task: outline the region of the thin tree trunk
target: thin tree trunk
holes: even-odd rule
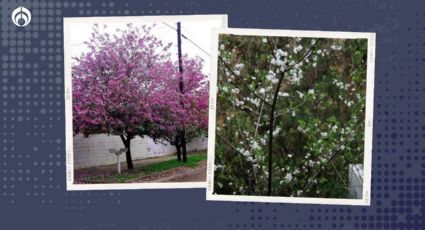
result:
[[[268,149],[268,188],[267,195],[270,196],[272,195],[272,181],[273,177],[272,172],[273,160],[272,156],[273,146],[273,136],[275,117],[275,112],[277,99],[279,90],[283,80],[285,73],[292,69],[294,65],[293,65],[288,68],[285,69],[281,74],[275,91],[274,92],[273,100],[271,105],[270,120],[269,132]],[[301,58],[297,63],[297,64],[304,60],[311,52],[316,46],[320,40],[319,38],[310,48],[309,50],[305,52]]]
[[[182,155],[181,150],[181,146],[178,144],[174,145],[176,146],[177,154],[177,160],[180,161],[181,161],[181,153]]]
[[[181,139],[181,145],[183,158],[183,162],[187,162],[187,154],[186,143],[185,134],[186,133],[182,132]]]
[[[274,117],[276,102],[276,97],[274,97],[270,115],[269,135],[268,146],[268,186],[267,195],[270,196],[272,195],[272,166],[273,161],[272,157],[273,145],[273,141],[274,121]],[[279,86],[281,81],[280,79],[278,86]],[[276,92],[280,91],[277,88]]]
[[[181,153],[180,137],[181,136],[177,135],[174,140],[175,141],[170,143],[173,145],[175,145],[177,153],[177,160],[180,161],[181,161],[181,155],[182,151]]]
[[[131,148],[131,140],[132,138],[127,137],[127,139],[121,134],[120,136],[122,140],[125,147],[127,148],[126,155],[127,168],[130,170],[134,169],[133,162],[132,163]]]
[[[134,169],[133,163],[132,160],[131,152],[131,148],[130,143],[131,145],[131,139],[128,139],[127,149],[126,154],[127,168],[130,170]]]

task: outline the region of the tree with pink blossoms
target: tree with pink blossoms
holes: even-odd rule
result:
[[[198,125],[206,120],[198,121],[195,115],[204,114],[200,109],[206,110],[207,90],[202,88],[206,83],[206,77],[201,74],[200,69],[201,62],[195,59],[186,59],[187,69],[185,74],[187,93],[181,94],[178,89],[176,64],[171,61],[169,50],[171,44],[164,44],[157,38],[151,34],[151,27],[136,27],[129,25],[123,30],[119,30],[113,35],[101,31],[96,24],[90,39],[86,44],[90,50],[79,57],[75,58],[76,62],[72,67],[73,101],[73,127],[75,135],[80,133],[87,137],[94,134],[104,134],[119,135],[127,149],[126,156],[128,170],[133,168],[131,153],[131,140],[138,135],[142,137],[149,136],[156,140],[164,140],[176,133],[181,127],[206,127],[205,124]],[[202,95],[204,99],[195,97]],[[186,107],[180,106],[182,101]]]
[[[100,31],[96,24],[90,39],[86,44],[90,50],[79,57],[75,58],[76,62],[72,67],[73,103],[73,124],[74,134],[82,133],[86,137],[93,134],[100,134],[105,133],[120,136],[127,150],[126,155],[128,169],[133,169],[130,144],[132,139],[138,135],[142,136],[150,135],[153,128],[161,128],[167,131],[167,128],[159,127],[162,123],[157,123],[160,119],[153,110],[164,105],[164,98],[170,105],[170,101],[179,99],[178,94],[166,90],[170,81],[169,76],[173,74],[175,67],[170,64],[168,51],[170,44],[164,45],[161,41],[150,34],[151,28],[145,26],[140,28],[129,25],[123,30],[119,30],[113,35]]]
[[[185,145],[195,138],[206,135],[208,124],[208,77],[202,73],[202,69],[203,61],[199,58],[190,58],[184,55],[183,60],[183,73],[176,72],[169,77],[172,82],[168,82],[171,87],[168,91],[174,93],[179,92],[179,87],[180,75],[183,80],[183,89],[180,95],[180,100],[168,101],[162,105],[163,109],[157,109],[158,117],[163,118],[156,124],[161,124],[155,131],[154,137],[171,144],[175,146],[177,151],[177,159],[186,161],[187,155],[180,135],[183,131],[185,135]]]

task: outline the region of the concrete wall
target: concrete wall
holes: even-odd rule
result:
[[[74,169],[86,168],[96,166],[107,165],[116,163],[116,155],[108,151],[112,148],[116,149],[125,148],[119,136],[110,136],[103,134],[101,135],[95,135],[85,138],[81,135],[74,136],[73,140],[74,154]],[[132,159],[135,160],[168,155],[175,154],[176,152],[175,146],[159,144],[155,144],[151,138],[144,138],[136,137],[131,142]],[[187,150],[189,151],[202,150],[207,148],[207,138],[197,138],[187,144]],[[120,156],[120,161],[125,162],[125,153]]]

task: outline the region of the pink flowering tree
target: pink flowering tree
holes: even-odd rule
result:
[[[132,139],[138,135],[143,136],[152,134],[152,129],[160,128],[166,130],[166,127],[158,127],[160,118],[154,110],[166,101],[168,104],[177,99],[178,94],[167,93],[168,76],[174,73],[175,67],[170,64],[168,51],[170,44],[164,45],[161,41],[150,34],[151,27],[134,27],[130,24],[123,30],[119,30],[112,36],[105,32],[101,32],[96,24],[90,39],[86,44],[90,50],[76,59],[76,63],[72,67],[73,103],[73,124],[74,134],[82,133],[86,137],[93,134],[104,134],[119,135],[127,149],[126,156],[128,169],[133,169],[130,144]]]
[[[188,143],[196,137],[206,135],[208,124],[208,77],[202,73],[202,69],[203,61],[199,58],[190,58],[186,55],[183,59],[183,73],[181,74],[183,79],[183,92],[180,93],[179,88],[180,74],[177,70],[171,75],[167,82],[170,86],[168,93],[172,94],[174,98],[179,97],[179,100],[169,100],[163,104],[161,109],[156,109],[156,116],[160,118],[157,122],[158,128],[154,130],[152,136],[162,141],[167,142],[175,146],[177,151],[177,158],[179,161],[183,157],[184,162],[187,157],[185,149],[183,145]],[[186,143],[182,143],[180,135],[184,129]],[[173,65],[177,66],[177,63]]]
[[[200,134],[207,128],[207,107],[208,103],[207,78],[201,71],[202,63],[201,59],[185,57],[184,62],[185,71],[183,72],[184,90],[182,94],[179,89],[180,74],[177,69],[178,65],[171,60],[169,50],[171,44],[164,45],[159,39],[152,35],[150,27],[135,27],[129,25],[123,30],[117,30],[113,36],[105,32],[101,32],[98,26],[94,27],[91,39],[86,43],[89,48],[88,52],[77,58],[72,68],[73,90],[73,126],[75,135],[80,133],[87,137],[94,134],[104,134],[119,135],[127,149],[126,156],[128,170],[133,168],[131,153],[131,140],[137,136],[143,137],[148,136],[157,141],[168,142],[176,146],[178,153],[182,152],[180,142],[176,141],[179,131],[186,130],[187,141]]]

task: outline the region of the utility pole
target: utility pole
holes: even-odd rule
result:
[[[177,35],[178,51],[178,55],[179,71],[180,75],[179,88],[181,94],[185,93],[184,92],[183,75],[183,68],[181,44],[181,23],[179,22],[177,22]],[[185,129],[183,126],[183,128],[180,132],[179,137],[180,135],[180,141],[182,149],[183,161],[183,162],[187,162],[186,140],[185,135]],[[184,105],[182,101],[181,100],[181,105],[184,109]]]

